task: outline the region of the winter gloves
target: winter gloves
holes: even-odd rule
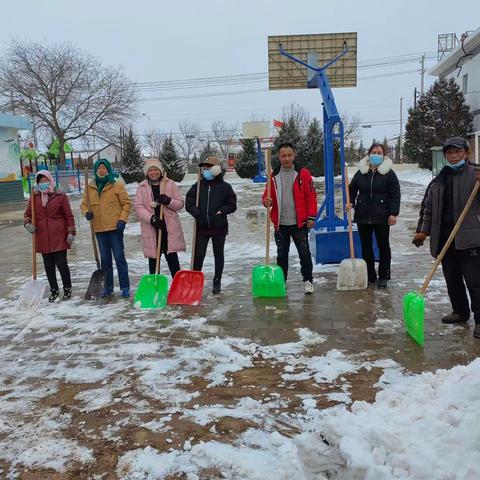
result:
[[[28,232],[32,234],[35,233],[36,229],[36,227],[32,224],[30,223],[26,223],[24,226]]]
[[[94,215],[93,216],[93,212],[87,212],[85,213],[85,217],[88,221],[92,220]]]
[[[67,242],[70,247],[73,243],[75,235],[71,234],[71,233],[67,235]]]
[[[162,227],[163,221],[158,217],[156,215],[152,215],[150,219],[150,224],[158,230],[160,230]]]
[[[121,234],[123,234],[126,226],[126,222],[121,220],[120,219],[117,223],[117,232]]]
[[[165,194],[161,194],[158,200],[160,204],[165,205],[169,205],[171,201],[171,197]]]

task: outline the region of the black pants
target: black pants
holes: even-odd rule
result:
[[[197,271],[202,271],[203,263],[205,257],[209,240],[212,239],[212,243],[215,267],[215,278],[220,280],[222,276],[224,265],[224,249],[226,237],[226,234],[222,234],[218,235],[197,235],[194,258],[194,264],[193,269]]]
[[[375,262],[373,246],[373,237],[372,235],[374,232],[379,250],[379,260],[378,278],[385,280],[390,280],[391,256],[391,251],[389,241],[389,236],[390,226],[387,224],[357,224],[361,242],[362,250],[362,257],[365,261],[367,265],[369,282],[374,282],[377,278],[375,267]]]
[[[59,290],[56,275],[56,267],[59,270],[61,277],[64,289],[71,289],[71,276],[67,261],[67,250],[58,251],[50,253],[42,254],[44,266],[49,284],[51,290]]]
[[[178,254],[175,252],[169,254],[162,252],[167,262],[172,278],[173,278],[180,269]],[[156,258],[148,258],[149,264],[149,274],[155,274],[156,262]]]
[[[470,315],[470,306],[467,295],[465,285],[466,284],[470,296],[471,308],[474,314],[475,319],[475,323],[480,323],[480,248],[469,249],[465,250],[458,250],[450,248],[441,262],[449,296],[454,312],[468,318]]]
[[[275,240],[277,247],[277,264],[282,268],[286,282],[288,273],[288,258],[290,246],[290,238],[292,238],[297,249],[300,258],[301,272],[304,281],[308,281],[313,282],[313,265],[308,240],[308,231],[307,226],[300,228],[296,225],[280,225],[278,230],[275,231]]]

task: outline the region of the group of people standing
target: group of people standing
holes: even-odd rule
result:
[[[160,160],[147,160],[144,167],[145,179],[138,186],[133,204],[140,222],[144,257],[148,259],[149,273],[155,273],[158,234],[162,234],[160,252],[165,256],[172,278],[180,269],[178,253],[187,249],[178,213],[184,206],[196,222],[197,232],[193,269],[201,271],[210,239],[212,243],[215,265],[212,289],[214,294],[220,293],[224,261],[225,240],[228,233],[228,216],[237,210],[237,199],[232,186],[224,180],[224,172],[217,157],[211,156],[199,164],[202,178],[189,189],[184,200],[176,184],[168,178]],[[362,160],[349,186],[351,202],[346,208],[354,208],[354,217],[360,236],[363,257],[367,264],[369,283],[386,289],[391,273],[390,227],[397,223],[401,198],[399,182],[382,144],[374,143]],[[262,198],[263,205],[270,208],[277,250],[277,262],[287,280],[290,244],[292,239],[299,254],[305,294],[313,293],[313,267],[307,234],[314,225],[317,213],[317,198],[311,173],[295,161],[296,153],[294,145],[284,142],[278,149],[279,166],[272,172],[271,191],[266,188]],[[130,298],[130,283],[123,236],[131,207],[131,201],[124,185],[107,160],[101,159],[94,163],[94,176],[86,186],[80,212],[92,223],[100,251],[102,269],[105,273],[105,283],[101,297],[113,296],[113,258],[116,263],[122,297]],[[24,216],[24,227],[37,238],[37,252],[42,254],[50,289],[49,301],[54,302],[60,295],[55,270],[60,272],[64,289],[62,300],[70,300],[72,293],[71,278],[66,254],[75,239],[75,224],[68,197],[55,187],[54,180],[48,171],[42,170],[36,174],[34,196],[29,201]],[[445,141],[444,150],[447,165],[428,187],[422,204],[414,244],[420,247],[427,236],[431,236],[430,246],[433,257],[438,255],[480,174],[468,161],[468,142],[458,137]],[[480,200],[477,198],[455,241],[442,262],[453,312],[442,319],[443,323],[459,323],[469,321],[470,307],[464,282],[468,287],[476,324],[474,336],[480,336]],[[379,250],[378,276],[375,267],[373,233]],[[35,223],[31,217],[31,201],[35,202]]]

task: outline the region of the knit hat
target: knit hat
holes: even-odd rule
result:
[[[160,160],[156,159],[149,159],[145,161],[143,171],[146,178],[147,176],[148,171],[151,167],[155,167],[158,168],[161,172],[163,177],[164,175],[165,177],[165,170]]]

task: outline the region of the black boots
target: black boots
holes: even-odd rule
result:
[[[378,279],[377,282],[377,288],[387,288],[387,284],[388,280],[386,279]]]
[[[70,300],[72,295],[72,289],[70,288],[64,288],[64,293],[61,300],[64,301]]]
[[[59,294],[59,290],[57,289],[52,289],[50,293],[49,299],[48,299],[50,303],[53,303],[58,298]]]
[[[463,316],[454,312],[452,312],[452,313],[442,318],[442,323],[447,324],[453,324],[464,323],[468,321],[469,320],[469,316]]]
[[[221,291],[221,279],[219,278],[214,278],[213,281],[213,294],[219,294]]]

